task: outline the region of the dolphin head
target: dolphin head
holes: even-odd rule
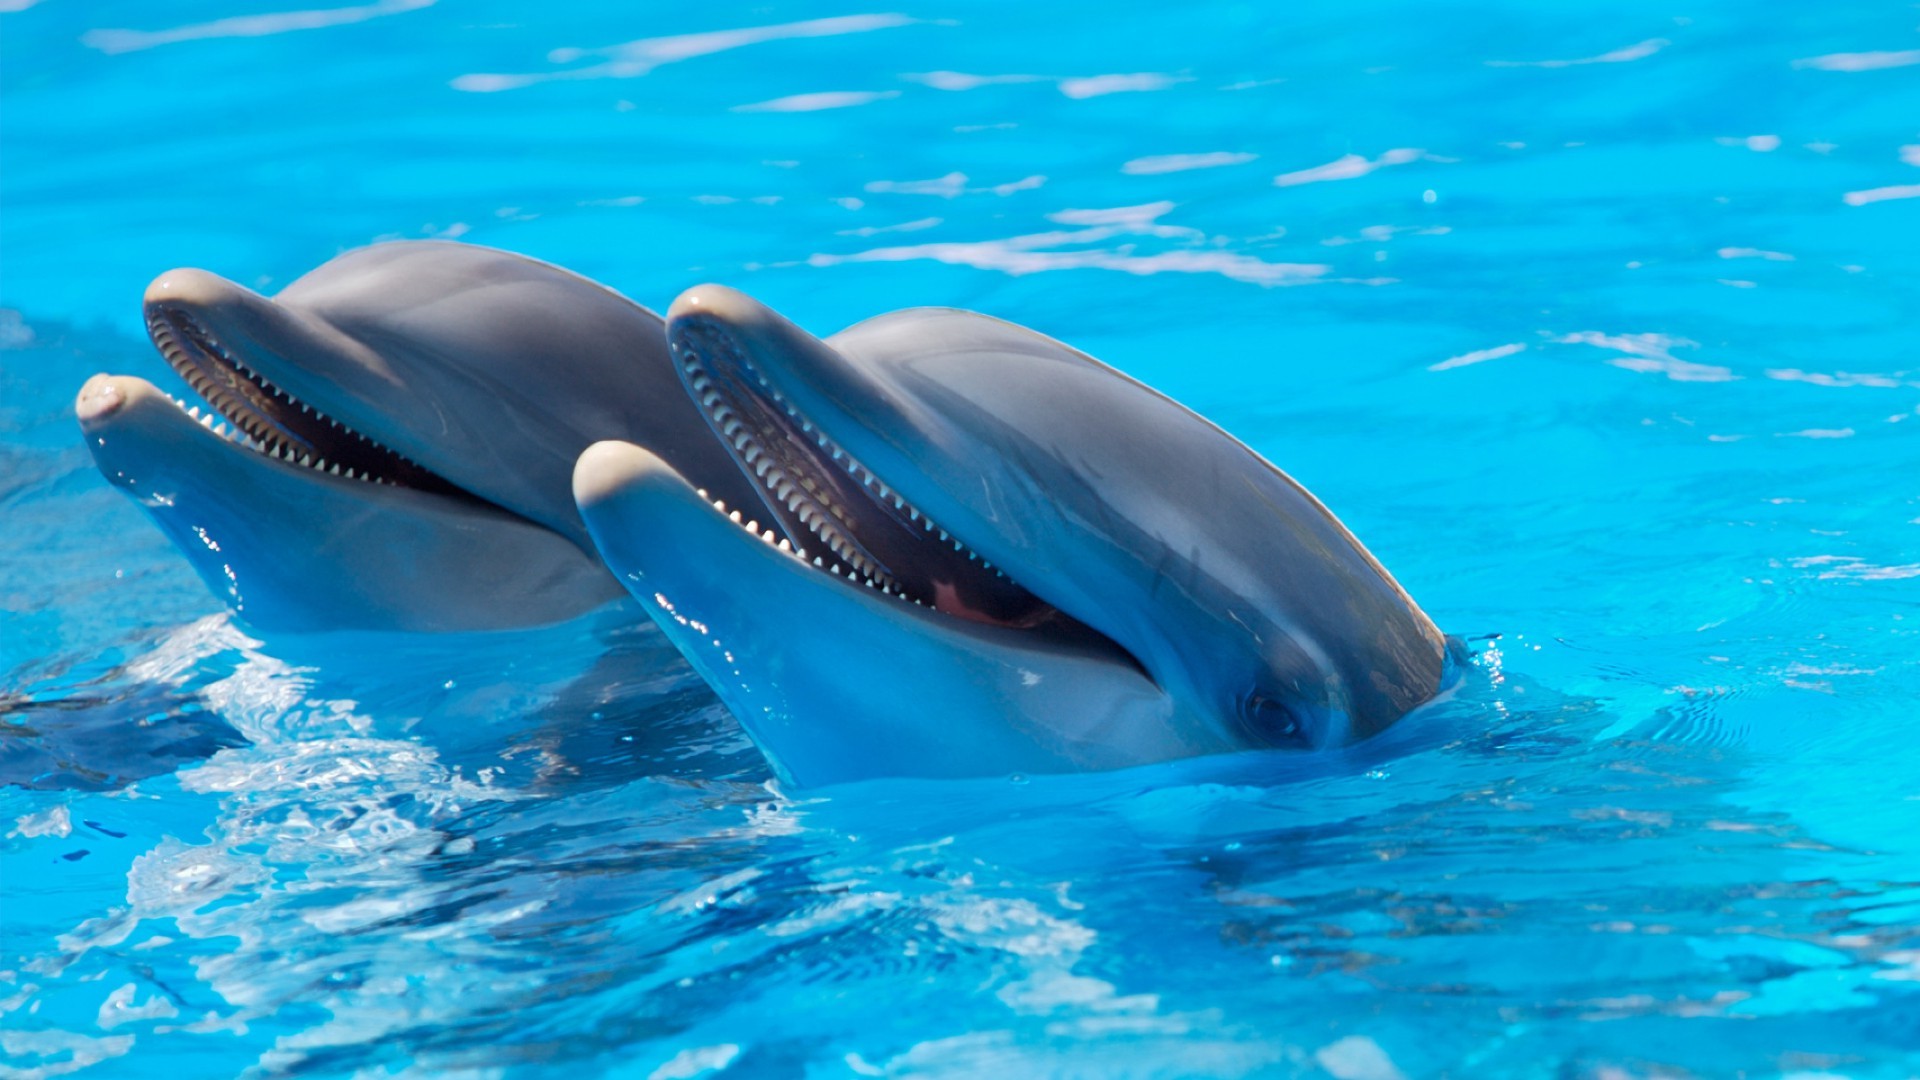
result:
[[[222,595],[259,626],[475,629],[550,621],[586,610],[619,593],[596,559],[569,493],[572,464],[587,444],[609,437],[643,438],[684,469],[744,498],[754,497],[683,392],[667,359],[660,318],[593,282],[539,261],[471,245],[406,241],[351,251],[308,273],[271,299],[205,271],[181,268],[161,275],[146,290],[144,318],[156,349],[205,404],[176,407],[140,379],[96,379],[84,390],[76,412],[101,471],[134,494]]]
[[[880,608],[898,636],[992,625],[1009,648],[1068,639],[1099,654],[1115,681],[1145,678],[1166,701],[1151,737],[1132,736],[1135,761],[1239,747],[1327,748],[1372,734],[1435,694],[1448,658],[1443,637],[1384,570],[1316,499],[1243,445],[1173,401],[1046,337],[982,315],[936,309],[884,315],[822,342],[736,290],[703,285],[682,295],[669,312],[669,336],[684,379],[728,444],[771,498],[785,540],[823,556],[828,572],[907,601]],[[615,571],[633,571],[607,549],[619,523],[588,506],[588,521]],[[798,637],[784,644],[784,669],[835,662]],[[673,560],[664,554],[641,569],[651,582],[673,575]],[[789,573],[818,576],[809,559],[794,559]],[[847,681],[891,677],[857,666]],[[819,635],[823,648],[841,632],[838,624]]]

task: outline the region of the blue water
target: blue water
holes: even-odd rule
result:
[[[1905,3],[1227,4],[586,5],[390,0],[290,14],[221,3],[5,2],[0,31],[0,1061],[7,1075],[999,1076],[1909,1076],[1920,1065],[1920,13]],[[1252,754],[1119,774],[781,791],[734,723],[630,604],[552,629],[485,636],[261,635],[231,621],[153,526],[94,472],[69,411],[78,384],[98,369],[169,381],[138,323],[143,284],[169,266],[199,265],[270,292],[339,251],[386,237],[454,236],[559,261],[656,308],[703,279],[737,284],[819,333],[899,305],[958,304],[1019,321],[1083,347],[1211,416],[1316,491],[1476,659],[1459,697],[1386,744],[1331,762]]]

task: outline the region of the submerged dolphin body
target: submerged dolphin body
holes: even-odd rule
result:
[[[788,779],[803,786],[889,775],[956,776],[1109,768],[1250,747],[1329,748],[1374,734],[1435,695],[1450,676],[1450,643],[1393,579],[1320,502],[1258,455],[1191,411],[1087,356],[1022,327],[963,311],[930,308],[883,315],[821,342],[737,291],[707,285],[684,294],[669,312],[669,335],[689,388],[777,510],[777,521],[744,530],[652,452],[616,443],[593,446],[575,469],[575,495],[602,554]]]
[[[271,300],[205,271],[182,269],[161,275],[147,290],[144,315],[155,347],[205,402],[188,408],[138,377],[97,375],[82,388],[75,407],[89,449],[103,475],[140,502],[211,587],[248,623],[274,629],[480,630],[551,622],[577,615],[620,594],[594,552],[570,495],[569,477],[580,451],[598,439],[644,441],[681,471],[731,498],[756,498],[678,382],[658,316],[597,283],[537,260],[468,244],[389,242],[349,252],[304,275]]]

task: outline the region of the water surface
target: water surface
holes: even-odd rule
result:
[[[319,10],[13,0],[0,15],[5,165],[0,174],[0,1052],[19,1075],[716,1075],[1907,1076],[1920,1066],[1920,329],[1920,14],[1904,4],[1192,4],[1130,15],[1103,4],[645,6],[385,0]],[[1328,761],[1255,754],[1117,774],[781,791],[732,721],[630,604],[550,629],[483,636],[263,635],[230,620],[153,527],[94,473],[68,408],[86,375],[108,369],[173,383],[140,334],[139,291],[164,268],[196,264],[270,292],[339,251],[383,238],[449,236],[557,260],[656,308],[701,280],[739,285],[821,334],[894,306],[948,303],[1015,319],[1087,349],[1216,419],[1323,498],[1477,660],[1459,698],[1378,744]]]

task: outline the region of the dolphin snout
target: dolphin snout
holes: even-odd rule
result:
[[[765,310],[764,305],[735,289],[721,285],[708,283],[685,290],[673,302],[666,313],[669,320],[704,315],[726,323],[739,323],[758,318]]]
[[[652,452],[637,445],[618,440],[604,440],[590,445],[576,462],[572,483],[576,504],[585,509],[613,499],[640,484],[666,477],[679,481],[679,474]]]
[[[216,305],[232,297],[243,289],[236,284],[211,272],[193,268],[176,268],[159,275],[147,286],[142,302],[148,309],[158,305],[169,304],[202,309]]]
[[[115,377],[101,372],[89,378],[80,390],[75,402],[76,418],[85,423],[99,420],[112,414],[125,404],[126,396],[121,390]]]

